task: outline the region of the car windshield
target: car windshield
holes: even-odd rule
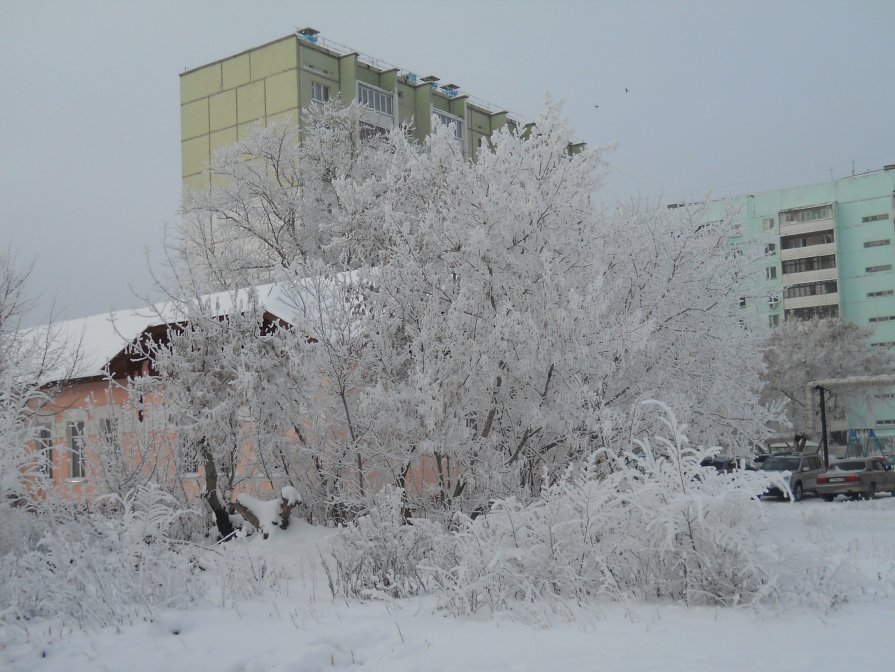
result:
[[[864,460],[844,460],[831,465],[830,470],[849,471],[861,471],[866,469],[866,464]]]
[[[800,461],[799,456],[776,456],[767,459],[762,465],[762,470],[781,471],[787,470],[791,471],[798,470]]]

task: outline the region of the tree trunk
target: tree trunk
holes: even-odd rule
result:
[[[208,448],[205,439],[200,444],[199,448],[205,463],[206,490],[203,495],[215,518],[216,525],[223,541],[229,540],[233,535],[235,531],[229,517],[228,512],[221,502],[218,491],[217,484],[218,479],[216,466],[212,455]]]

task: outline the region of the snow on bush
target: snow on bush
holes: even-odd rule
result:
[[[194,580],[195,554],[168,534],[181,517],[190,513],[179,508],[174,498],[153,486],[144,486],[134,490],[122,499],[116,497],[103,500],[105,513],[47,508],[49,531],[34,548],[21,555],[7,554],[0,559],[0,623],[37,617],[56,617],[89,628],[150,618],[157,609],[186,606],[199,595],[199,584]]]
[[[414,520],[412,525],[407,524],[403,516],[403,492],[399,489],[388,486],[375,495],[369,512],[345,529],[333,546],[332,555],[334,566],[325,565],[329,578],[330,588],[334,596],[339,593],[366,598],[400,598],[424,592],[428,589],[427,572],[420,565],[434,556],[433,544],[438,543],[444,532],[433,522],[422,519]]]
[[[345,593],[363,596],[384,592],[395,597],[436,587],[446,609],[457,614],[474,612],[484,606],[496,612],[523,603],[591,600],[603,596],[617,601],[630,598],[679,600],[689,604],[733,605],[763,601],[774,589],[768,554],[756,543],[764,516],[757,498],[770,485],[766,473],[740,470],[726,475],[699,463],[719,450],[690,447],[682,427],[668,407],[661,406],[668,435],[636,441],[634,449],[618,456],[602,450],[581,467],[570,467],[531,504],[509,498],[495,502],[487,514],[474,519],[459,513],[454,519],[456,530],[434,533],[426,520],[405,526],[400,515],[400,492],[392,491],[382,496],[371,512],[341,536],[334,549],[339,586]]]

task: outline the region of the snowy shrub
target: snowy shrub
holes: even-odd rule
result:
[[[343,530],[333,544],[332,551],[334,566],[325,564],[334,596],[339,593],[367,598],[400,598],[424,592],[428,586],[421,564],[429,560],[433,554],[433,545],[445,532],[435,522],[419,519],[408,525],[403,516],[403,492],[395,487],[386,487],[376,495],[368,513]]]
[[[169,532],[187,512],[180,510],[171,496],[150,485],[136,489],[122,500],[107,501],[106,511],[118,511],[119,515],[106,515],[94,512],[69,513],[52,522],[49,531],[34,549],[17,557],[9,553],[0,560],[0,622],[44,616],[72,620],[83,627],[99,627],[150,617],[156,609],[184,606],[197,597],[198,587],[192,576],[195,565],[195,554],[169,536]]]
[[[457,614],[473,612],[483,607],[497,611],[535,603],[558,605],[571,599],[580,603],[602,597],[617,600],[633,598],[679,600],[689,604],[732,605],[764,601],[774,590],[770,558],[757,542],[764,515],[757,498],[770,484],[765,473],[741,470],[725,475],[700,463],[718,450],[692,448],[672,411],[660,405],[668,435],[636,441],[633,449],[617,456],[602,450],[580,467],[570,467],[529,504],[510,497],[493,503],[486,515],[475,518],[455,515],[453,531],[402,524],[400,492],[385,493],[372,511],[341,537],[334,553],[341,587],[346,594],[367,595],[378,591],[396,597],[436,587],[447,610]]]

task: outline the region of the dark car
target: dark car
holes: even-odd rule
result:
[[[890,492],[895,494],[895,471],[883,456],[841,459],[830,465],[830,469],[817,477],[817,493],[826,501],[832,501],[836,495],[845,495],[850,497],[871,499],[879,492]]]
[[[761,464],[761,471],[782,472],[789,472],[789,487],[794,501],[801,501],[805,493],[811,493],[816,494],[816,479],[824,470],[823,462],[819,455],[794,453],[783,455],[772,455]],[[780,498],[789,498],[786,492],[777,487],[772,487],[764,494]]]
[[[720,473],[730,473],[741,468],[754,471],[755,467],[750,464],[747,459],[720,455],[717,455],[712,457],[703,459],[700,464],[704,467],[714,467]]]

